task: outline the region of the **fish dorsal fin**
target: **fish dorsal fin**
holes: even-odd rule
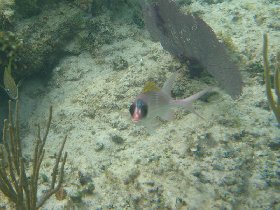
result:
[[[148,83],[147,81],[142,91],[142,93],[145,93],[153,91],[160,91],[160,88],[158,88],[155,82],[153,82],[149,81]]]
[[[162,88],[162,91],[169,95],[171,95],[171,92],[173,84],[176,78],[179,74],[177,73],[173,73],[164,84]]]

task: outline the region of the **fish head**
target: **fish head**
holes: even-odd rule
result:
[[[155,117],[159,117],[164,118],[163,116],[167,112],[169,113],[170,106],[170,102],[172,99],[170,95],[171,89],[173,82],[177,75],[178,74],[174,74],[171,78],[167,80],[162,89],[158,88],[155,82],[146,82],[141,94],[139,95],[131,105],[129,109],[132,121],[134,122],[145,121],[143,120],[148,121]]]
[[[138,122],[147,116],[148,112],[148,106],[144,99],[138,98],[131,104],[131,105],[129,109],[130,114],[133,122]]]
[[[141,94],[139,95],[131,105],[129,109],[130,114],[133,122],[138,122],[147,117],[148,111],[148,104],[147,102],[149,97],[148,96],[150,92],[154,91],[158,91],[160,90],[156,85],[154,82],[146,82]]]
[[[6,88],[4,89],[10,98],[10,99],[15,100],[18,98],[18,89],[12,88],[13,89]]]

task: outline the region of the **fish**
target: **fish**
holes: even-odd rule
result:
[[[178,77],[179,73],[174,72],[164,84],[161,89],[157,87],[155,83],[151,82],[146,83],[141,94],[139,94],[129,107],[129,111],[131,116],[131,120],[135,123],[144,122],[150,122],[158,117],[164,120],[169,121],[174,119],[174,108],[178,107],[182,107],[188,110],[202,118],[204,118],[197,113],[196,113],[193,107],[193,102],[201,97],[206,94],[213,91],[213,87],[208,87],[184,99],[180,99],[176,100],[171,97],[171,92],[174,81]]]
[[[13,77],[12,78],[11,69],[11,60],[8,65],[8,66],[5,67],[3,80],[4,86],[5,87],[2,87],[6,92],[11,99],[13,100],[17,100],[18,96],[18,84],[17,86]]]

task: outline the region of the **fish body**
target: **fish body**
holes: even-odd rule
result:
[[[18,97],[18,87],[15,82],[12,76],[11,71],[11,61],[10,61],[8,66],[6,67],[5,67],[3,79],[4,87],[4,89],[11,99],[16,100]]]
[[[171,92],[172,86],[175,80],[179,73],[174,73],[164,84],[164,86],[160,89],[154,87],[150,83],[150,89],[145,87],[143,93],[137,96],[135,100],[131,105],[129,109],[131,116],[132,121],[136,123],[143,121],[149,121],[158,117],[164,120],[169,120],[173,119],[173,108],[178,107],[182,107],[187,109],[196,114],[198,114],[194,110],[192,106],[193,102],[205,94],[211,91],[213,89],[210,87],[205,89],[189,97],[184,99],[176,100],[171,97]]]

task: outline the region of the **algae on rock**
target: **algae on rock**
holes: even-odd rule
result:
[[[80,30],[84,23],[84,12],[78,8],[69,3],[59,3],[56,8],[52,8],[42,12],[36,19],[31,18],[17,24],[14,30],[15,35],[22,40],[23,47],[21,48],[18,56],[15,61],[18,66],[19,66],[14,73],[20,78],[25,78],[35,73],[43,72],[53,68],[59,61],[59,59],[68,54],[64,50],[64,48],[74,37]]]
[[[15,0],[15,2],[17,10],[21,15],[26,16],[30,16],[39,14],[40,10],[40,8],[38,4],[37,5],[37,0]]]
[[[0,30],[7,30],[11,27],[14,17],[14,0],[1,0],[0,7]]]
[[[4,68],[8,66],[9,62],[11,62],[13,70],[15,68],[14,64],[14,59],[19,56],[19,50],[22,46],[22,41],[16,37],[16,36],[13,32],[7,31],[1,31],[0,34],[0,72],[4,70]]]
[[[58,0],[15,0],[16,11],[20,14],[25,17],[30,17],[34,15],[38,15],[44,8],[42,7],[44,6],[51,3],[59,2],[60,0],[56,1]]]

